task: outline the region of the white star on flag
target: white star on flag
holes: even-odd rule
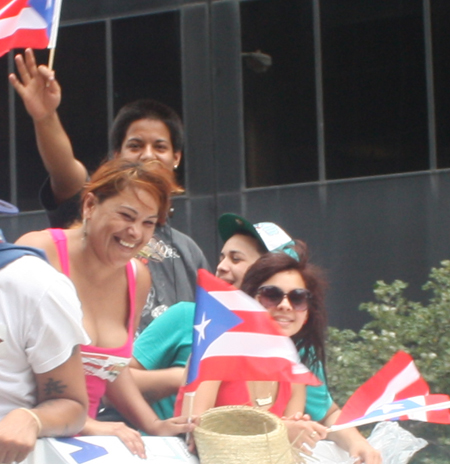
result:
[[[211,321],[211,319],[206,320],[205,315],[205,313],[203,313],[201,323],[197,325],[194,325],[194,329],[199,333],[197,344],[200,344],[201,340],[205,340],[205,329]]]

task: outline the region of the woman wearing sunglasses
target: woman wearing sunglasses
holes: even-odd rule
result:
[[[324,303],[324,295],[325,283],[320,269],[309,262],[307,245],[303,242],[296,240],[291,244],[291,252],[274,252],[264,254],[247,270],[240,289],[259,301],[267,310],[282,332],[293,340],[298,349],[302,362],[325,383],[319,387],[307,387],[306,405],[291,401],[298,387],[294,384],[273,382],[231,382],[209,381],[201,383],[196,394],[192,414],[200,414],[211,407],[218,406],[247,404],[268,410],[284,418],[291,440],[295,440],[303,430],[297,444],[302,450],[308,452],[307,446],[314,447],[317,441],[326,437],[334,441],[356,458],[355,463],[381,464],[381,456],[360,434],[356,428],[352,428],[327,434],[326,429],[336,421],[340,411],[329,395],[324,374],[326,314]],[[187,411],[188,406],[187,402],[183,406],[183,413]],[[299,409],[292,411],[292,406],[299,405]],[[306,420],[311,416],[318,421]]]
[[[281,252],[267,253],[258,259],[248,270],[244,278],[241,289],[259,301],[270,313],[284,335],[295,338],[306,324],[311,335],[307,337],[312,352],[317,352],[319,356],[311,356],[315,361],[323,358],[323,336],[326,318],[323,303],[323,283],[316,268],[309,266],[304,278],[302,273],[307,262],[307,247],[302,241],[292,242],[291,253]],[[194,399],[193,414],[199,414],[212,407],[231,405],[248,405],[267,410],[281,417],[292,417],[305,410],[306,390],[305,385],[271,381],[207,381],[200,384]],[[298,446],[305,442],[314,447],[316,440],[327,437],[326,428],[316,422],[291,420],[287,423],[291,440],[295,440],[300,431],[307,427],[306,437],[298,441]],[[309,318],[309,308],[314,304],[316,311],[313,317]],[[186,412],[187,404],[183,404],[183,412]],[[306,281],[311,283],[309,291]]]

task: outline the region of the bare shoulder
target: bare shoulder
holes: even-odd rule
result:
[[[150,271],[147,266],[138,259],[132,259],[136,266],[136,287],[138,292],[144,291],[145,295],[149,292],[151,284],[151,276]]]
[[[149,270],[147,266],[137,259],[133,259],[133,261],[136,265],[136,304],[135,327],[136,331],[139,325],[141,313],[147,299],[148,294],[151,288],[151,275]]]
[[[47,230],[43,230],[39,231],[35,231],[27,233],[18,238],[15,243],[19,245],[36,247],[37,248],[44,248],[52,243],[51,236]]]
[[[20,237],[15,243],[19,245],[35,247],[41,249],[45,252],[50,263],[55,268],[60,271],[60,266],[58,254],[55,245],[51,236],[48,230],[42,230],[40,231],[35,231],[27,233]]]

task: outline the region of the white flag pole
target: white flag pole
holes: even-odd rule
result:
[[[450,408],[450,401],[446,401],[448,402],[444,402],[403,410],[404,411],[399,410],[389,413],[371,417],[367,418],[362,418],[348,423],[335,426],[328,427],[328,432],[333,432],[341,430],[348,428],[355,427],[371,423],[376,422],[392,419],[403,416],[420,412],[439,410],[447,409]]]
[[[57,38],[60,20],[61,8],[62,4],[62,0],[54,0],[55,4],[54,6],[52,22],[52,26],[49,43],[48,48],[50,49],[48,67],[51,71],[53,68],[54,58]],[[48,1],[54,1],[50,0]]]

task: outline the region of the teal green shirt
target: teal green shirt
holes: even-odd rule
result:
[[[305,413],[310,415],[312,420],[319,422],[325,417],[333,402],[331,395],[326,384],[324,370],[321,362],[314,367],[310,369],[323,384],[319,386],[306,386],[306,398]],[[302,355],[302,351],[300,349],[300,356]]]
[[[191,352],[193,326],[195,307],[195,303],[191,302],[180,302],[170,307],[161,315],[151,322],[139,336],[134,344],[133,355],[144,368],[149,370],[162,369],[172,367],[184,367]],[[173,413],[175,398],[175,394],[156,402],[152,403],[152,407],[160,419],[167,419],[173,417]]]

